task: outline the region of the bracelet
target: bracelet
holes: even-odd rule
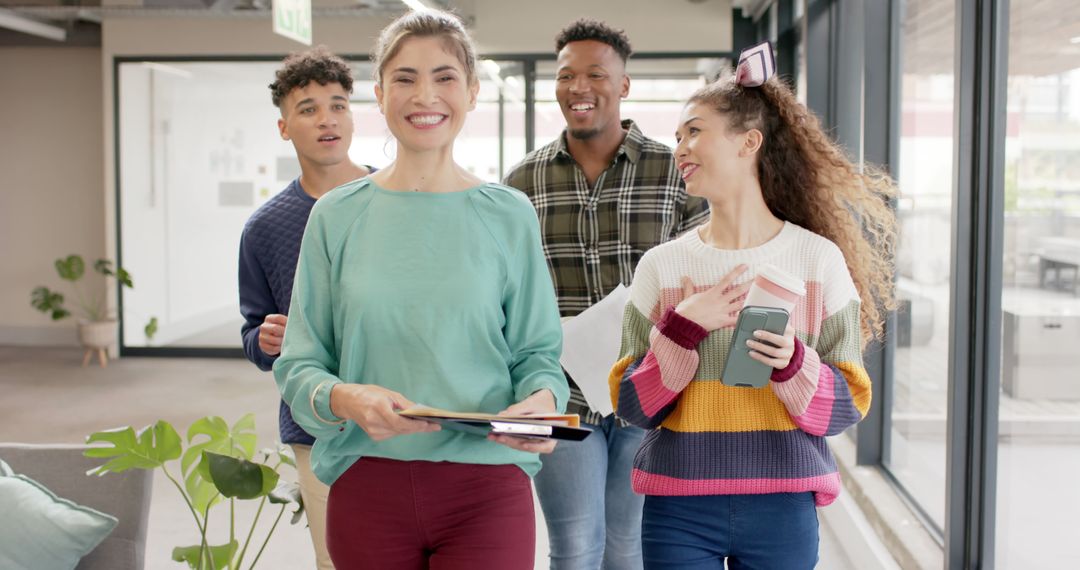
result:
[[[327,420],[320,416],[315,405],[315,399],[318,392],[325,386],[331,383],[330,381],[324,381],[312,391],[310,399],[310,406],[314,417],[321,422],[330,425],[339,425],[344,424],[347,420],[343,419],[336,421]]]

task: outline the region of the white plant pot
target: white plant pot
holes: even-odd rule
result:
[[[115,343],[117,336],[118,321],[114,320],[108,320],[104,321],[79,321],[77,328],[78,340],[83,347],[90,349],[102,349],[107,348]]]

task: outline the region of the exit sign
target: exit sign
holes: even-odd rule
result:
[[[273,0],[272,10],[273,20],[273,32],[288,38],[310,46],[312,42],[311,7],[310,0]]]

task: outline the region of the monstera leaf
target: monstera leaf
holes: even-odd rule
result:
[[[32,291],[32,306],[36,309],[44,313],[51,315],[52,320],[60,320],[70,315],[70,312],[63,307],[64,296],[43,286],[39,286]]]
[[[223,569],[228,567],[239,547],[238,541],[234,540],[226,544],[215,546],[208,546],[210,557],[210,569]],[[175,547],[172,552],[172,560],[179,562],[186,562],[190,568],[196,569],[202,567],[200,564],[200,554],[205,551],[201,545],[193,545],[195,546]]]
[[[60,277],[65,280],[74,282],[81,278],[85,272],[85,264],[81,256],[74,254],[65,258],[57,259],[55,262],[56,269]]]
[[[215,416],[203,418],[192,424],[188,430],[187,437],[190,447],[184,452],[181,464],[186,489],[196,509],[203,513],[213,504],[221,500],[219,493],[211,481],[208,467],[203,460],[203,452],[211,452],[250,460],[254,455],[256,440],[254,414],[246,414],[230,427],[221,417]]]
[[[248,413],[238,420],[230,427],[220,416],[212,416],[201,419],[192,424],[188,430],[187,435],[189,446],[182,460],[182,468],[185,473],[202,458],[204,450],[249,460],[254,457],[257,439],[255,431],[254,414]],[[203,441],[195,443],[201,437],[206,437]]]
[[[126,270],[121,267],[114,272],[112,269],[112,261],[105,259],[98,259],[94,265],[94,270],[100,274],[106,276],[115,276],[122,285],[133,289],[133,283],[130,275]]]
[[[87,442],[96,445],[83,452],[88,457],[107,459],[105,464],[93,470],[89,474],[119,473],[131,469],[161,469],[183,497],[191,512],[201,539],[197,545],[177,547],[171,552],[173,560],[201,570],[223,570],[255,567],[280,520],[291,503],[297,505],[292,514],[292,524],[300,523],[304,510],[299,484],[280,481],[277,469],[282,465],[296,465],[290,449],[283,445],[264,449],[256,462],[252,461],[256,447],[254,414],[247,414],[230,427],[221,417],[212,416],[196,421],[187,431],[188,449],[184,451],[182,438],[168,422],[160,421],[137,432],[131,427],[96,432],[87,437]],[[210,507],[227,499],[230,504],[226,526],[230,540],[228,544],[212,545],[207,540],[212,518]],[[237,534],[234,499],[262,499],[247,533]],[[260,544],[254,536],[265,502],[281,505],[272,524]],[[169,471],[167,461],[180,460],[185,481],[182,485]],[[258,545],[254,559],[249,565],[244,562],[245,552]],[[234,537],[247,535],[245,540],[239,542]]]
[[[268,496],[270,502],[276,504],[286,504],[295,503],[298,505],[291,518],[291,524],[295,525],[300,521],[305,509],[299,485],[298,483],[284,482],[280,482]]]
[[[152,426],[149,426],[136,433],[132,427],[121,428],[96,432],[87,437],[87,444],[103,443],[108,445],[88,448],[84,453],[85,456],[95,458],[111,458],[111,460],[87,473],[101,475],[111,472],[119,473],[132,468],[145,469],[153,469],[161,466],[168,461],[178,459],[181,455],[181,438],[172,425],[164,421],[159,421]]]
[[[116,272],[116,278],[120,284],[129,288],[133,288],[133,281],[131,276],[129,272],[122,268],[118,268]]]
[[[144,334],[148,340],[152,340],[156,334],[159,328],[159,324],[157,316],[152,316],[144,327]]]
[[[210,452],[204,452],[204,458],[203,463],[208,466],[211,481],[223,496],[231,498],[252,499],[268,495],[276,488],[280,476],[270,467],[250,461]],[[272,502],[289,502],[287,501],[276,501],[271,497]]]

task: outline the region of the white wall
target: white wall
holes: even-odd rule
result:
[[[0,68],[4,73],[5,104],[0,105],[0,120],[3,135],[0,167],[4,180],[0,203],[0,344],[75,344],[74,323],[69,319],[54,323],[30,306],[30,291],[40,284],[61,290],[70,300],[73,296],[56,274],[52,261],[72,253],[80,253],[89,263],[105,254],[105,214],[103,173],[105,156],[103,150],[101,50],[94,48],[4,48],[0,48]],[[90,294],[99,295],[104,291],[104,280],[84,278]]]
[[[727,51],[731,49],[732,33],[731,5],[729,0],[708,0],[694,4],[686,0],[549,0],[543,1],[475,0],[473,34],[481,51],[491,53],[546,53],[554,51],[554,37],[562,27],[579,17],[588,17],[604,21],[626,31],[636,52]],[[465,2],[453,2],[469,12]]]

